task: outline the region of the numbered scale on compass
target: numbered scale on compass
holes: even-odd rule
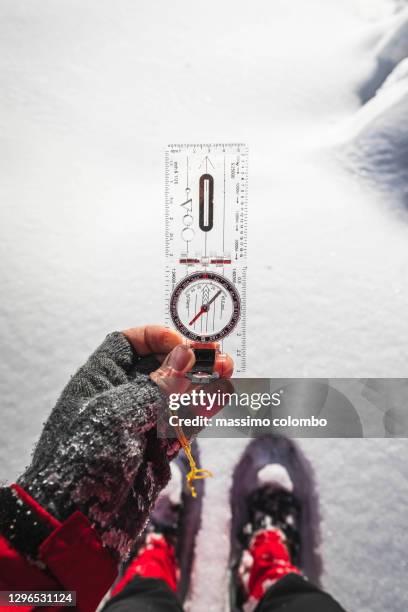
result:
[[[220,340],[229,335],[238,323],[240,316],[240,297],[234,285],[225,277],[213,272],[202,271],[188,275],[175,287],[170,300],[170,315],[175,326],[182,335],[194,341],[203,342],[211,342]]]

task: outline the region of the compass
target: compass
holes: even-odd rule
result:
[[[176,328],[182,336],[192,342],[196,360],[192,370],[206,374],[214,374],[215,352],[228,353],[234,362],[234,376],[243,376],[246,368],[246,295],[247,247],[248,149],[243,143],[219,144],[171,144],[166,151],[165,160],[165,325]]]
[[[170,299],[170,314],[174,325],[179,332],[185,337],[198,342],[206,343],[220,340],[229,335],[236,326],[240,318],[240,297],[238,291],[229,279],[217,273],[206,271],[200,271],[189,275],[182,279],[175,288]]]

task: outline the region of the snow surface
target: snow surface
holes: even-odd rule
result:
[[[181,503],[182,490],[183,486],[183,476],[180,469],[176,463],[172,462],[170,466],[171,472],[171,478],[169,482],[162,492],[162,495],[167,497],[172,505],[176,505]]]
[[[43,423],[65,381],[110,330],[163,320],[163,302],[159,289],[163,280],[163,150],[168,142],[244,141],[250,145],[249,258],[248,292],[249,376],[405,377],[407,369],[407,134],[406,3],[387,0],[260,0],[254,3],[209,0],[204,6],[183,0],[176,3],[121,0],[2,0],[1,15],[1,284],[1,386],[0,477],[12,481],[25,465]],[[317,469],[323,515],[324,585],[350,610],[399,612],[406,608],[408,453],[405,440],[318,440],[300,442]],[[228,550],[228,493],[230,473],[246,441],[202,440],[203,464],[217,475],[207,483],[203,527],[199,536],[191,610],[217,612],[224,607]]]
[[[268,464],[258,471],[257,476],[258,484],[261,486],[266,484],[273,485],[277,488],[285,490],[290,492],[293,491],[293,484],[286,469],[281,464],[276,463],[274,464]]]

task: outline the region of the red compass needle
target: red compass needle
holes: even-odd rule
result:
[[[218,291],[207,303],[202,305],[201,308],[189,323],[189,325],[193,325],[200,316],[206,312],[208,312],[210,306],[222,292],[223,291],[219,290]]]

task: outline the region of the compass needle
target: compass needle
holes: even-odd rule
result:
[[[191,372],[186,375],[192,382],[204,384],[219,377],[214,368],[216,353],[214,343],[221,343],[222,349],[232,357],[237,375],[244,374],[246,359],[246,272],[247,242],[247,184],[248,150],[244,144],[169,145],[165,158],[166,324],[175,327],[183,337],[198,344],[200,348],[193,348],[196,356],[196,362]],[[192,482],[210,476],[210,472],[196,466],[189,443],[180,426],[175,431],[189,461],[191,470],[186,478],[193,497],[197,492]]]

